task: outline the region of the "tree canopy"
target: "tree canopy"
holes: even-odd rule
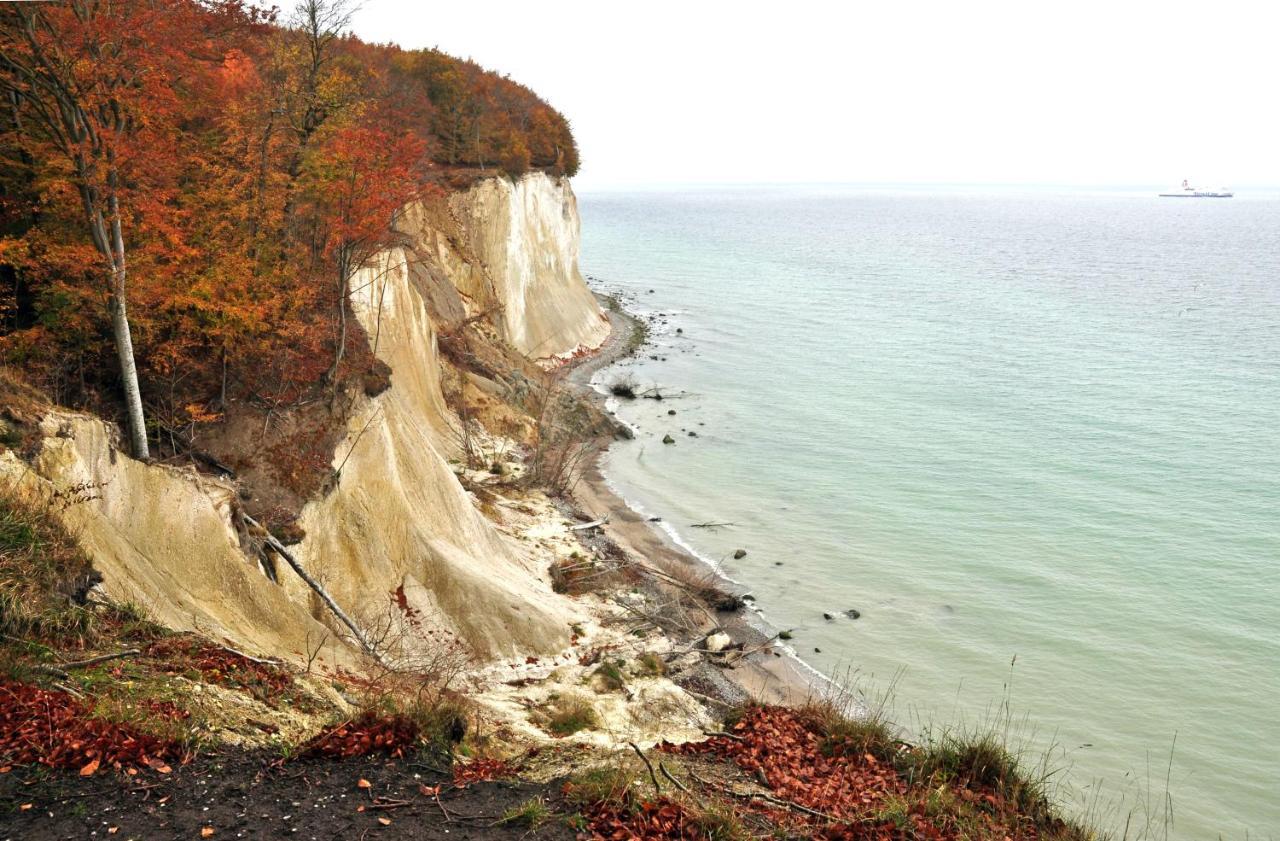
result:
[[[347,316],[350,277],[391,240],[394,213],[410,200],[487,175],[575,174],[579,157],[567,120],[526,87],[435,49],[415,51],[363,42],[345,31],[351,8],[345,0],[304,0],[288,15],[262,11],[241,0],[67,0],[0,4],[0,357],[63,403],[117,412],[123,404],[141,436],[218,416],[233,396],[273,404],[298,400],[371,361]]]

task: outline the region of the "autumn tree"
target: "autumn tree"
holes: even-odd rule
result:
[[[300,0],[290,21],[298,37],[283,39],[286,46],[277,68],[280,108],[295,141],[287,167],[289,191],[284,210],[286,222],[291,219],[295,201],[293,189],[303,167],[312,138],[325,122],[341,112],[354,99],[350,77],[339,69],[335,70],[336,46],[357,7],[352,0]]]
[[[140,458],[175,430],[211,422],[238,405],[273,413],[310,399],[321,384],[333,387],[365,349],[350,347],[349,308],[353,278],[378,252],[395,244],[394,216],[404,204],[445,183],[455,188],[498,169],[515,178],[532,169],[572,175],[578,163],[567,120],[525,87],[445,53],[363,43],[347,32],[352,0],[301,0],[283,26],[261,18],[240,0],[61,0],[0,4],[0,325],[0,356],[63,402],[91,405],[123,392],[129,440]]]
[[[423,184],[425,142],[410,134],[394,132],[380,127],[386,120],[372,120],[338,130],[310,157],[305,172],[305,194],[309,215],[313,263],[333,280],[336,330],[334,359],[325,379],[333,382],[346,354],[347,314],[353,276],[376,254],[392,244],[394,214],[413,199]]]
[[[74,187],[81,205],[83,221],[99,263],[96,273],[102,278],[123,388],[130,442],[135,457],[149,458],[149,447],[128,308],[128,252],[125,220],[135,218],[138,205],[161,198],[172,157],[162,152],[175,136],[176,92],[192,58],[183,46],[217,19],[233,20],[244,12],[238,2],[212,2],[200,6],[179,0],[108,4],[85,0],[70,0],[64,3],[9,3],[0,8],[0,85],[13,103],[15,126],[32,158],[47,160],[53,169],[46,175],[60,176]]]

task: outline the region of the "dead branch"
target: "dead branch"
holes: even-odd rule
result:
[[[661,789],[652,764],[635,742],[629,742],[628,744],[641,759],[648,770],[651,780],[655,790],[655,796],[661,797]]]
[[[745,740],[742,736],[722,731],[703,730],[702,733],[710,737],[715,737],[726,738],[740,742]]]
[[[568,529],[572,531],[577,531],[590,529],[598,527],[608,523],[610,518],[607,514],[604,517],[587,523],[571,526]]]
[[[670,773],[670,772],[660,760],[659,765],[659,769],[663,775],[681,791],[685,793],[690,793],[688,788]]]
[[[692,778],[705,787],[723,791],[731,796],[743,799],[761,799],[778,806],[796,811],[834,823],[838,823],[840,819],[833,815],[809,808],[802,805],[761,792],[738,792],[727,786],[715,787],[695,774],[692,769],[686,769]]]
[[[281,665],[281,661],[268,658],[260,658],[254,657],[230,646],[222,645],[221,649],[256,664],[260,665],[277,666]]]
[[[128,657],[141,655],[141,650],[137,649],[129,649],[120,652],[103,655],[79,661],[72,661],[59,664],[61,668],[66,669],[84,668],[117,659]]]
[[[356,624],[341,608],[323,586],[308,573],[286,547],[246,512],[241,515],[246,523],[260,532],[265,543],[278,555],[283,558],[307,585],[323,600],[330,610],[353,634],[364,650],[382,664],[383,660],[376,648]]]
[[[37,665],[32,667],[32,671],[41,674],[52,676],[66,680],[71,678],[71,675],[66,671],[51,666]]]
[[[359,442],[369,427],[380,414],[383,406],[379,405],[375,411],[369,418],[354,439],[351,444],[348,452],[334,472],[340,476],[343,468],[353,453]]]

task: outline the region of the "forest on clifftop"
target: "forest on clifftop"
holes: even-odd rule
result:
[[[66,405],[126,420],[134,455],[147,457],[151,443],[185,426],[217,419],[233,399],[286,407],[377,368],[358,324],[348,316],[351,278],[372,256],[395,242],[392,220],[400,207],[492,175],[518,176],[532,170],[572,176],[579,163],[568,120],[519,83],[442,52],[365,43],[347,31],[354,5],[346,0],[304,0],[288,13],[262,9],[240,0],[71,0],[57,3],[5,3],[0,16],[0,358],[7,370]]]

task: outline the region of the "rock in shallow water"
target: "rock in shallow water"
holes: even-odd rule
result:
[[[857,609],[849,609],[844,612],[847,617],[851,619],[856,619],[860,618],[861,614]]]
[[[742,549],[737,549],[733,554],[733,559],[740,559],[746,556],[747,554],[746,550]]]

